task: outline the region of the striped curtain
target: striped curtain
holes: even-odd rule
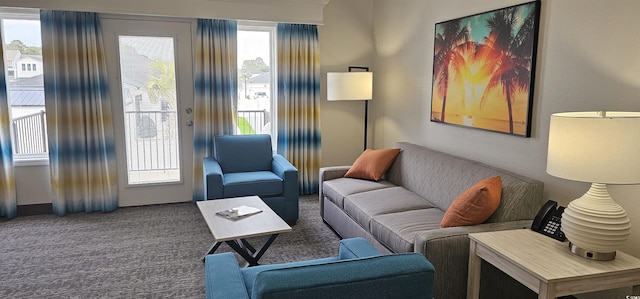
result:
[[[53,192],[53,212],[61,216],[68,212],[77,212],[112,211],[118,207],[117,186],[117,177],[111,107],[103,42],[98,15],[94,13],[51,11],[41,11],[41,26],[43,45],[44,78],[51,177]]]
[[[4,68],[4,58],[3,54],[2,43],[0,43],[0,129],[0,217],[12,218],[16,216],[17,208],[14,173],[13,158],[10,130],[10,124],[11,120],[9,111],[10,107],[8,102],[5,73]],[[0,40],[2,40],[1,35]]]
[[[321,144],[319,111],[320,101],[320,70],[317,25],[285,24],[278,24],[277,31],[278,63],[278,96],[277,100],[278,132],[278,152],[288,159],[299,171],[300,194],[310,194],[318,192],[318,173],[320,165],[320,148]]]
[[[195,83],[194,116],[193,201],[204,200],[203,183],[203,169],[202,164],[203,158],[213,154],[213,135],[234,134],[236,130],[237,98],[237,21],[198,19],[195,55]]]

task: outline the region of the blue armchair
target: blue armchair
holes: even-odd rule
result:
[[[299,194],[298,181],[298,170],[282,156],[273,152],[271,144],[271,136],[263,134],[257,135],[223,135],[214,137],[214,156],[204,158],[203,163],[204,190],[205,200],[255,195],[260,196],[265,203],[284,220],[290,224],[295,224],[298,218],[298,198]]]
[[[206,299],[241,298],[369,298],[433,298],[434,284],[434,267],[421,253],[407,253],[382,255],[365,240],[361,238],[341,240],[338,257],[282,264],[264,265],[246,268],[240,268],[237,261],[232,253],[211,254],[206,257],[205,268]]]

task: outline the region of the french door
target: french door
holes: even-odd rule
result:
[[[175,20],[132,19],[104,16],[101,20],[104,35],[116,139],[116,154],[118,163],[119,191],[119,206],[131,206],[190,201],[192,197],[193,86],[192,53],[192,22]]]

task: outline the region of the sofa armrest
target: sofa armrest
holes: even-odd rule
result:
[[[339,259],[342,260],[358,258],[376,256],[381,255],[381,253],[375,249],[372,245],[363,238],[350,238],[348,239],[344,239],[340,241],[339,254]]]
[[[324,167],[320,168],[319,179],[320,177],[320,182],[337,178],[344,177],[348,170],[350,169],[351,165],[348,165],[344,166],[338,166]]]
[[[299,187],[298,174],[298,170],[286,159],[282,155],[278,154],[274,154],[272,162],[272,171],[277,175],[283,179],[284,184],[283,189],[283,193],[285,198],[297,198],[300,192]]]
[[[228,252],[224,253],[207,255],[205,262],[205,290],[207,299],[245,298],[249,298],[241,271],[237,261],[233,253]]]
[[[509,230],[513,229],[530,228],[532,220],[520,220],[518,221],[513,221],[494,223],[486,223],[478,225],[468,226],[451,227],[432,230],[427,231],[416,234],[414,250],[416,252],[425,253],[428,249],[428,242],[442,241],[446,243],[446,239],[451,238],[463,237],[468,239],[468,234],[471,233],[496,231]]]
[[[203,172],[204,186],[203,184],[204,192],[204,200],[211,199],[216,199],[223,198],[223,181],[222,177],[223,175],[221,167],[217,161],[212,157],[205,157],[203,160]]]
[[[454,227],[437,229],[416,234],[415,241],[414,251],[422,253],[433,265],[438,270],[436,273],[436,281],[446,281],[451,283],[445,284],[436,284],[436,296],[444,294],[450,295],[454,298],[464,298],[466,294],[466,280],[468,272],[469,242],[468,233],[520,229],[530,227],[531,220],[521,220],[519,221],[514,221],[495,223],[486,223],[472,226]],[[512,284],[505,284],[503,292],[511,293]]]
[[[323,182],[325,181],[343,177],[347,172],[351,166],[333,166],[329,167],[323,167],[319,169],[319,200],[321,215],[323,215],[323,209],[324,211],[323,202]]]

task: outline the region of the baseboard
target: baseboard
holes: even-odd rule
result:
[[[18,205],[17,208],[17,216],[31,216],[35,215],[52,214],[52,205],[51,203],[47,203],[45,204],[40,204],[22,205]]]

